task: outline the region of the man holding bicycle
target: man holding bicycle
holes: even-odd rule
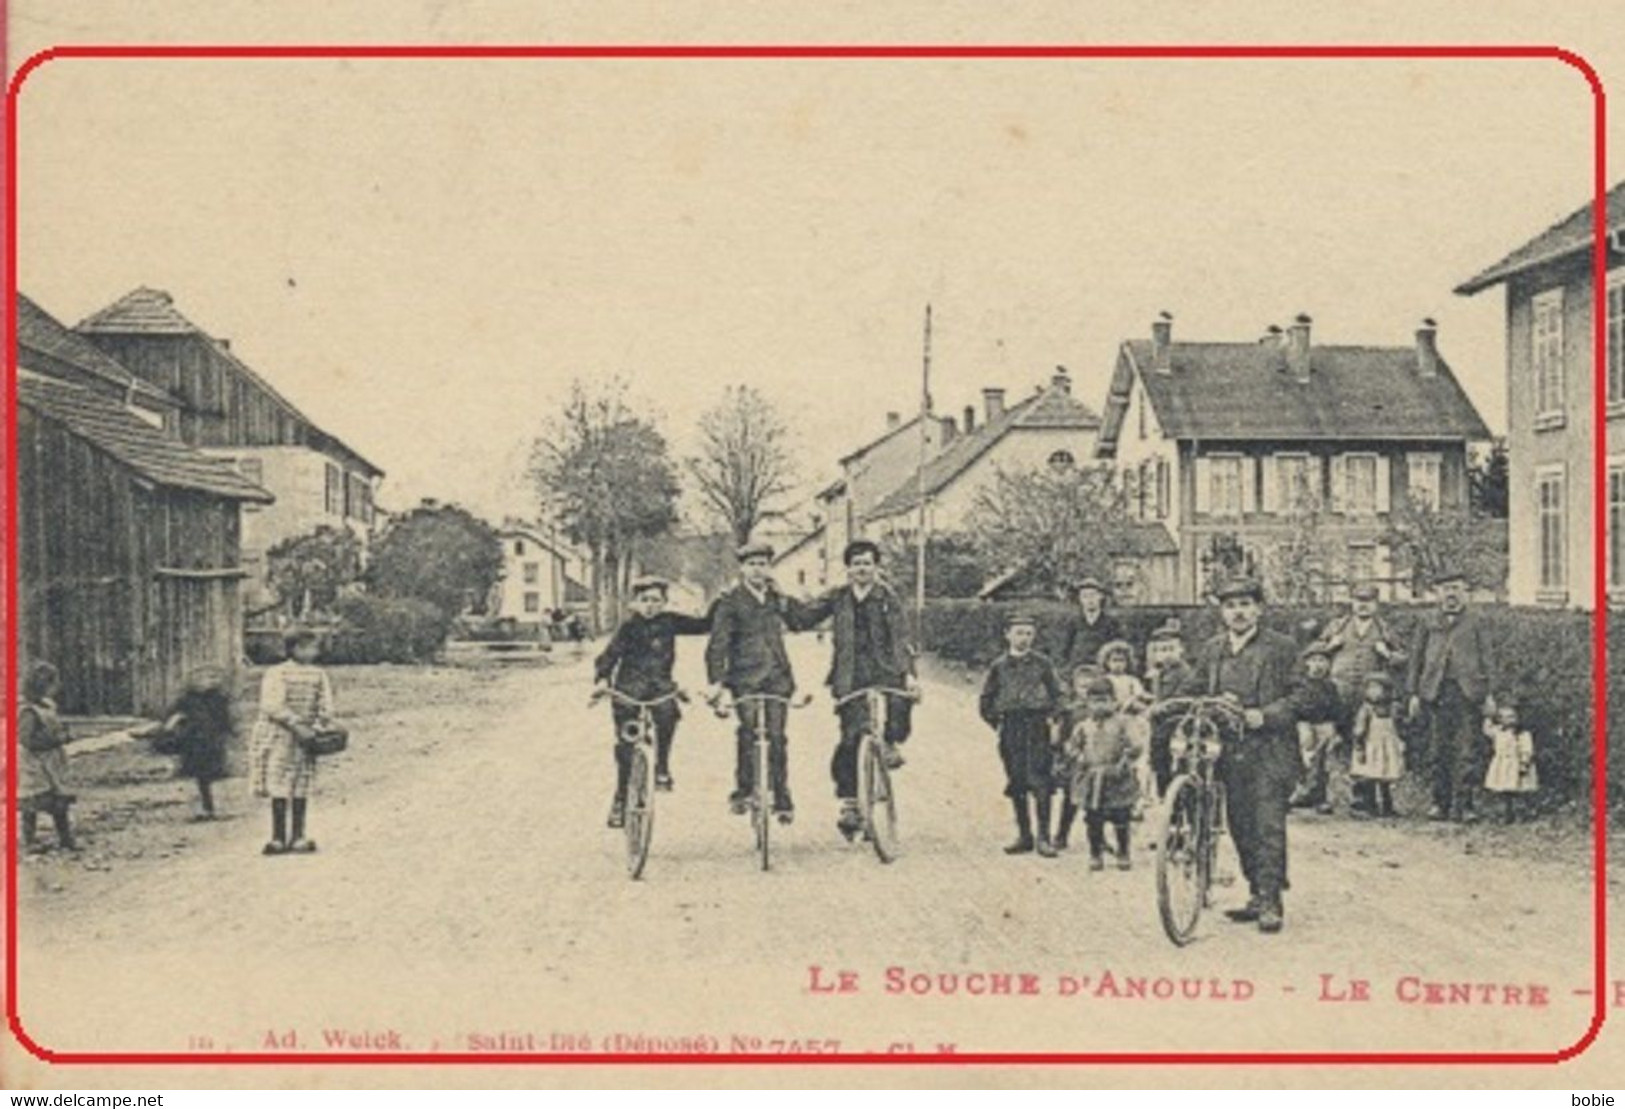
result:
[[[1228,802],[1229,823],[1251,896],[1245,907],[1226,914],[1234,921],[1256,922],[1261,932],[1278,933],[1283,925],[1282,891],[1286,888],[1288,803],[1298,775],[1299,759],[1296,732],[1297,709],[1293,683],[1297,652],[1293,639],[1260,626],[1264,599],[1261,584],[1248,578],[1226,582],[1216,593],[1224,629],[1203,643],[1193,663],[1191,675],[1179,692],[1185,696],[1220,696],[1241,707],[1245,732],[1227,743],[1221,766]]]
[[[755,784],[753,752],[758,725],[764,730],[769,747],[769,779],[774,797],[773,810],[781,823],[791,823],[794,810],[788,783],[786,723],[789,697],[795,692],[795,679],[784,641],[784,631],[804,631],[818,622],[810,616],[808,606],[779,592],[771,579],[772,546],[756,541],[737,549],[741,582],[720,596],[712,610],[712,628],[706,654],[711,703],[722,708],[725,693],[735,699],[765,695],[770,699],[737,705],[736,787],[728,799],[734,814],[747,813]]]
[[[913,698],[919,693],[914,668],[914,651],[903,602],[887,584],[878,580],[881,552],[876,542],[859,538],[848,544],[842,556],[849,581],[806,607],[805,616],[816,621],[833,620],[833,656],[827,682],[838,705],[839,737],[830,766],[840,809],[836,829],[849,840],[864,826],[858,803],[858,755],[861,738],[870,726],[868,699],[859,695],[869,689],[904,690],[909,697],[886,693],[885,729],[881,738],[887,767],[897,770],[904,762],[896,748],[910,737]]]

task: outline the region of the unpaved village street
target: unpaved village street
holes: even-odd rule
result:
[[[1148,821],[1132,873],[1090,873],[1084,851],[1052,861],[1001,854],[1010,832],[993,737],[975,716],[973,678],[932,667],[900,786],[905,855],[891,867],[836,837],[827,765],[835,728],[826,693],[791,719],[791,768],[799,819],[778,838],[774,871],[757,871],[745,820],[727,814],[732,732],[699,702],[687,709],[674,760],[677,791],[660,797],[653,852],[644,881],[627,880],[620,836],[603,827],[611,788],[608,709],[587,707],[590,667],[568,651],[547,667],[425,672],[417,699],[410,670],[390,677],[400,703],[359,705],[345,690],[362,672],[333,670],[340,706],[352,713],[353,748],[323,766],[310,820],[319,855],[263,859],[265,813],[235,778],[222,791],[233,820],[188,826],[179,803],[161,815],[163,851],[117,853],[119,783],[85,784],[86,857],[28,859],[20,869],[20,1013],[32,1038],[55,1051],[589,1049],[844,1050],[1074,1051],[1200,1049],[1559,1049],[1581,1036],[1591,1007],[1589,881],[1581,836],[1553,837],[1543,858],[1519,849],[1500,830],[1294,817],[1287,930],[1272,938],[1210,914],[1193,946],[1171,947],[1157,923]],[[807,635],[792,645],[802,686],[822,681],[829,646]],[[1470,1004],[1430,1004],[1427,983],[1478,983]],[[702,689],[697,644],[682,647],[679,678]],[[1242,899],[1235,885],[1221,892],[1221,908]]]

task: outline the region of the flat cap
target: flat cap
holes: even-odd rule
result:
[[[1243,576],[1236,576],[1221,582],[1213,592],[1214,598],[1220,601],[1242,597],[1249,597],[1258,602],[1262,603],[1264,599],[1262,584],[1255,578]]]
[[[670,583],[664,578],[654,575],[643,575],[633,580],[631,584],[631,593],[635,596],[643,592],[657,590],[663,594],[669,593]]]
[[[1036,618],[1032,613],[1025,611],[1012,612],[1006,619],[1004,624],[1007,629],[1019,626],[1027,626],[1036,627],[1038,622]]]
[[[1354,586],[1350,592],[1351,599],[1358,601],[1377,601],[1379,595],[1376,586],[1369,583],[1361,583]]]
[[[755,558],[764,558],[770,560],[774,557],[775,551],[772,545],[765,541],[754,541],[741,545],[735,552],[738,561],[743,562]]]

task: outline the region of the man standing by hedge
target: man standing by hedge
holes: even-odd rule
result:
[[[1074,583],[1073,590],[1078,606],[1065,625],[1056,659],[1062,675],[1070,675],[1080,666],[1094,667],[1099,665],[1099,652],[1105,644],[1125,639],[1117,619],[1106,609],[1107,593],[1105,587],[1096,577],[1086,577]]]
[[[1379,613],[1377,588],[1368,582],[1353,586],[1349,613],[1330,621],[1315,644],[1331,656],[1330,678],[1338,692],[1341,709],[1339,730],[1346,743],[1351,735],[1354,716],[1363,701],[1366,681],[1373,672],[1390,672],[1407,658],[1397,639]],[[1372,803],[1368,782],[1356,783],[1356,810],[1371,811]],[[1338,756],[1341,763],[1346,764],[1348,756],[1346,747]]]
[[[1296,732],[1297,707],[1293,694],[1297,650],[1292,638],[1260,626],[1264,599],[1261,585],[1252,579],[1235,579],[1216,590],[1224,629],[1201,644],[1182,695],[1227,697],[1243,709],[1245,734],[1227,745],[1222,765],[1231,829],[1250,894],[1246,907],[1227,913],[1233,921],[1256,922],[1261,932],[1278,933],[1283,925],[1283,891],[1286,887],[1288,803],[1301,765]]]
[[[1475,772],[1482,717],[1494,713],[1492,686],[1498,671],[1488,628],[1482,616],[1467,606],[1468,581],[1462,572],[1449,569],[1434,580],[1440,599],[1438,611],[1420,619],[1409,661],[1410,717],[1425,718],[1428,727],[1433,777],[1433,805],[1429,819],[1462,821],[1474,818]]]

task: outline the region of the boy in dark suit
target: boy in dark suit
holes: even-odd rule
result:
[[[1049,836],[1053,757],[1051,723],[1063,705],[1064,691],[1049,659],[1033,649],[1037,623],[1028,615],[1015,615],[1009,620],[1006,630],[1007,652],[993,663],[987,675],[978,705],[983,720],[998,731],[998,748],[1006,779],[1005,795],[1011,799],[1018,831],[1017,839],[1004,850],[1013,856],[1036,851],[1044,859],[1058,856]]]
[[[673,675],[676,636],[707,634],[711,628],[711,617],[695,617],[665,611],[669,587],[667,582],[657,577],[641,577],[632,583],[631,611],[595,662],[596,687],[604,692],[613,689],[636,700],[653,701],[675,690]],[[618,740],[625,726],[638,718],[638,709],[616,702],[612,709],[617,739],[615,750],[617,770],[616,788],[608,823],[611,828],[623,827],[626,790],[631,761],[631,748]],[[668,791],[675,787],[668,762],[680,714],[676,700],[666,701],[651,710],[656,733],[656,789]]]

